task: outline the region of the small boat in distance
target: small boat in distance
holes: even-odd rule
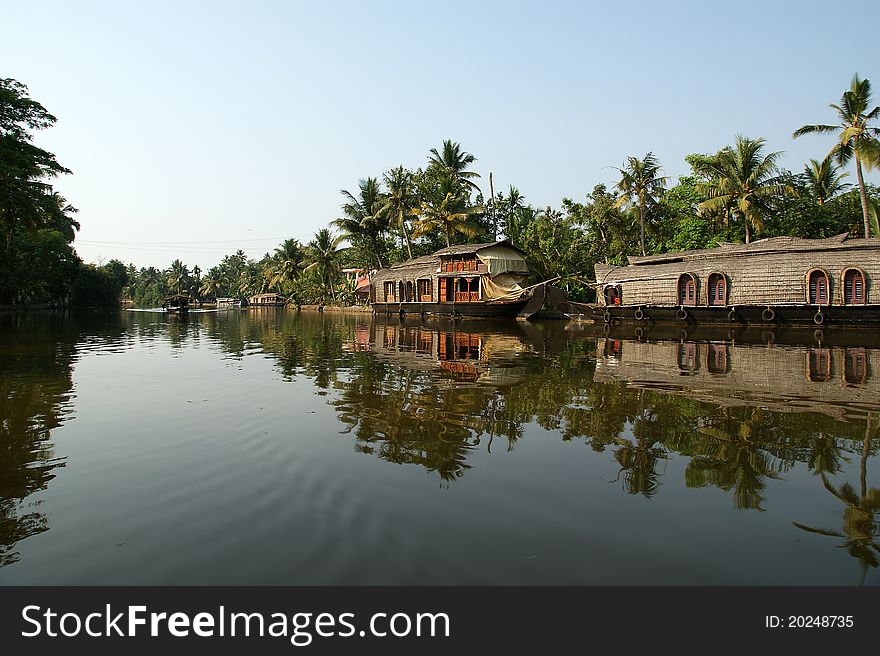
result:
[[[816,326],[827,324],[880,324],[880,289],[873,287],[873,280],[880,280],[880,239],[850,239],[844,234],[824,239],[807,239],[792,237],[774,237],[746,244],[725,243],[711,249],[631,257],[627,266],[595,265],[598,303],[591,305],[568,302],[566,311],[569,315],[602,320],[606,323],[633,322],[675,322],[681,324],[804,324]]]
[[[165,312],[183,314],[189,311],[191,298],[187,295],[181,294],[175,294],[177,295],[165,296],[162,307]]]

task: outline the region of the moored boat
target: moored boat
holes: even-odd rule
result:
[[[628,266],[596,265],[598,303],[593,305],[569,303],[567,311],[574,316],[602,321],[749,324],[806,324],[816,326],[828,324],[880,324],[880,290],[873,288],[873,280],[880,277],[880,239],[850,239],[843,234],[828,239],[804,239],[792,237],[769,238],[748,244],[723,244],[716,248],[645,256],[630,256]]]
[[[164,297],[162,308],[167,312],[180,314],[189,312],[191,299],[188,295],[180,294],[172,295]]]
[[[529,274],[524,252],[505,240],[489,243],[454,246],[377,271],[371,277],[371,302],[374,312],[384,314],[406,314],[472,317],[512,317],[518,314],[529,300],[529,292],[520,285]]]

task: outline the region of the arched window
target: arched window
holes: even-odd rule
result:
[[[681,342],[678,348],[678,367],[685,375],[699,370],[699,355],[698,344],[691,342]]]
[[[707,368],[710,373],[717,374],[727,373],[728,369],[728,346],[725,344],[709,344],[707,358]]]
[[[684,306],[695,306],[697,303],[697,288],[696,281],[693,275],[689,274],[683,274],[679,277],[678,286],[678,304]]]
[[[622,305],[622,289],[620,285],[606,285],[604,288],[604,293],[606,305],[610,306],[613,305]]]
[[[865,348],[857,347],[855,348],[846,348],[844,355],[845,359],[844,368],[844,379],[846,383],[853,384],[859,384],[864,382],[867,378],[867,353]]]
[[[807,355],[807,359],[808,379],[813,382],[825,382],[831,379],[831,353],[830,349],[824,348],[812,348]]]
[[[848,305],[853,304],[865,304],[867,295],[866,292],[866,282],[864,274],[860,269],[854,268],[849,268],[844,271],[843,278],[843,302]]]
[[[708,283],[708,304],[711,306],[725,306],[727,303],[727,281],[725,275],[718,273],[713,273],[709,276]]]
[[[809,273],[808,282],[808,303],[818,305],[830,305],[830,288],[828,276],[824,270],[818,269],[814,269]]]

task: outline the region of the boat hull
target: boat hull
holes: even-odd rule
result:
[[[880,326],[880,305],[819,306],[811,305],[678,306],[606,306],[579,304],[569,304],[568,314],[576,319],[604,322],[660,323],[726,325],[805,325],[817,327],[825,325],[869,325]]]
[[[372,303],[373,313],[389,315],[428,315],[458,317],[493,318],[515,317],[526,304],[529,299],[522,299],[517,301],[496,303],[488,302],[467,302],[447,303],[425,302],[381,303]]]

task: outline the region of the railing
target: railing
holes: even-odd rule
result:
[[[442,269],[445,272],[475,272],[486,271],[486,265],[482,264],[479,260],[466,260],[462,261],[452,261],[444,262]]]
[[[455,302],[471,302],[480,300],[480,295],[478,291],[474,292],[455,292]]]
[[[421,303],[422,302],[431,302],[434,300],[432,295],[430,294],[422,294],[420,298]]]

